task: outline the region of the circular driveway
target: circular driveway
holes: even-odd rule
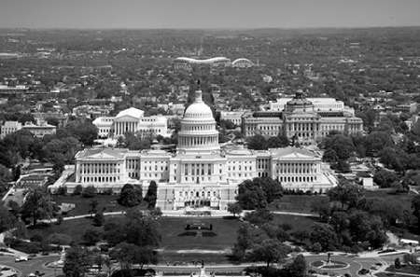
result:
[[[15,257],[11,256],[0,256],[0,264],[17,270],[18,276],[26,276],[30,273],[34,273],[36,271],[43,273],[45,273],[44,277],[51,277],[60,275],[62,273],[61,269],[55,269],[45,267],[45,263],[56,261],[60,258],[57,254],[53,256],[46,256],[36,257],[31,260],[19,262],[15,262]]]
[[[357,274],[362,267],[371,271],[371,267],[378,263],[384,264],[386,262],[380,258],[361,258],[354,256],[354,257],[343,255],[335,255],[331,256],[331,260],[343,262],[348,263],[349,267],[342,269],[320,269],[311,266],[311,262],[322,260],[327,260],[327,255],[315,255],[311,256],[305,256],[305,258],[308,263],[308,269],[312,269],[319,273],[328,273],[326,274],[332,273],[343,274],[348,273],[352,276],[360,276]]]

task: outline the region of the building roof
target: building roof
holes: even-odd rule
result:
[[[187,62],[193,64],[210,64],[218,62],[230,62],[230,59],[229,59],[225,57],[217,57],[206,59],[201,60],[187,57],[179,57],[174,60],[176,61],[180,61]]]
[[[144,113],[145,112],[141,110],[133,107],[126,109],[122,111],[117,114],[116,118],[124,117],[125,116],[129,116],[137,118],[139,118],[143,117]]]
[[[201,90],[197,90],[199,91],[196,91],[195,100],[186,110],[184,114],[183,120],[190,120],[188,119],[197,120],[207,120],[214,121],[214,119],[212,111],[208,105],[202,100],[202,94]]]
[[[81,151],[79,151],[76,155],[76,159],[81,160],[79,159],[88,160],[106,160],[121,159],[125,158],[125,157],[129,150],[124,148],[88,148]]]
[[[275,148],[269,149],[274,159],[318,159],[317,155],[314,153],[306,149],[294,147],[287,147],[285,148]]]

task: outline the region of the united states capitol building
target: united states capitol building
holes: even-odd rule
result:
[[[145,194],[151,181],[158,183],[157,206],[164,210],[176,210],[188,207],[207,207],[211,209],[223,210],[227,209],[227,204],[234,202],[238,192],[238,185],[245,180],[257,177],[269,177],[279,181],[284,188],[298,190],[324,192],[337,184],[336,180],[328,165],[323,163],[319,154],[302,148],[290,147],[257,151],[248,149],[242,145],[236,145],[232,144],[221,147],[218,140],[218,132],[216,128],[216,122],[209,106],[202,101],[202,92],[198,89],[195,96],[195,101],[187,108],[181,121],[181,128],[178,134],[178,142],[176,153],[172,153],[156,149],[139,151],[117,148],[92,148],[81,151],[76,154],[75,177],[73,181],[65,184],[70,192],[78,185],[87,186],[94,185],[99,191],[109,189],[117,192],[126,184],[141,185]]]

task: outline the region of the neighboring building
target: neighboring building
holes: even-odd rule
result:
[[[244,111],[230,112],[225,111],[221,111],[220,115],[220,119],[223,120],[231,121],[233,123],[238,126],[241,126],[242,122],[242,117],[245,112]]]
[[[305,98],[301,92],[297,92],[295,97],[287,102],[285,106],[281,105],[273,106],[275,111],[250,113],[243,116],[242,131],[245,136],[252,136],[256,134],[261,134],[265,136],[274,136],[281,133],[285,135],[290,139],[305,145],[314,144],[326,136],[332,131],[337,131],[348,134],[355,134],[363,131],[363,121],[359,118],[354,116],[354,110],[345,107],[341,101],[316,101],[316,105],[310,100]],[[330,98],[321,98],[325,100]]]
[[[354,109],[344,105],[344,101],[339,101],[333,98],[307,98],[308,101],[312,103],[314,111],[319,112],[342,112],[348,114],[354,115]],[[269,101],[269,107],[270,111],[275,111],[282,112],[285,108],[288,102],[294,98],[280,98],[275,102]],[[298,94],[302,94],[300,91]]]
[[[240,58],[235,60],[232,62],[232,67],[241,68],[246,68],[255,66],[253,62],[252,62],[248,59],[244,58]]]
[[[181,121],[181,128],[178,134],[178,145],[175,154],[161,150],[152,149],[139,152],[126,149],[100,148],[86,149],[76,154],[75,182],[69,182],[65,184],[70,192],[78,185],[86,186],[93,185],[100,191],[108,188],[119,191],[124,184],[129,183],[136,185],[141,185],[145,194],[151,181],[158,183],[157,206],[164,210],[175,210],[190,207],[205,207],[212,209],[227,210],[227,204],[235,202],[238,191],[238,185],[245,180],[257,177],[270,177],[280,181],[286,189],[324,192],[337,184],[329,168],[321,161],[321,157],[317,154],[304,149],[290,147],[281,149],[270,149],[266,151],[256,151],[247,149],[242,146],[237,146],[221,149],[218,140],[218,133],[211,109],[202,100],[202,92],[197,90],[195,102],[187,108]]]
[[[26,122],[22,129],[27,130],[32,133],[35,137],[42,138],[46,135],[52,135],[56,133],[56,126],[48,124],[45,122],[38,122],[40,123],[36,125],[31,122]]]
[[[168,134],[167,119],[163,116],[156,116],[144,117],[144,111],[132,107],[118,113],[116,117],[100,117],[94,120],[93,123],[99,130],[98,135],[101,138],[108,138],[112,136],[116,137],[120,137],[129,132],[133,133],[137,133],[143,136],[155,136],[160,135],[166,137]]]
[[[112,126],[114,121],[114,117],[98,117],[91,123],[94,125],[98,128],[98,137],[101,138],[106,138],[110,137],[112,133],[111,134]]]
[[[6,135],[7,135],[15,132],[21,129],[22,129],[22,123],[21,123],[17,121],[5,121],[3,125],[1,127],[1,133],[0,135],[2,140]]]
[[[398,105],[392,110],[395,112],[400,112],[414,114],[417,110],[417,103],[415,102],[411,102],[413,103],[410,103]]]
[[[174,60],[174,68],[177,69],[188,69],[188,70],[192,68],[192,66],[201,65],[207,65],[215,67],[222,66],[227,66],[231,65],[231,60],[225,57],[217,57],[206,59],[197,59],[186,57],[179,57]]]
[[[248,112],[243,115],[242,120],[242,132],[246,138],[254,135],[259,134],[266,136],[276,136],[280,133],[283,133],[283,125],[282,114],[279,112]]]
[[[168,136],[167,119],[166,117],[162,116],[152,116],[148,117],[143,117],[141,118],[139,123],[137,132],[139,133],[141,137],[146,137],[150,136],[154,137],[159,135],[164,137]]]

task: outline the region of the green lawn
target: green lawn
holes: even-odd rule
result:
[[[312,225],[316,222],[317,222],[317,218],[306,217],[289,215],[274,215],[274,217],[273,221],[278,224],[282,224],[284,223],[289,224],[292,228],[291,232],[295,231],[299,231],[305,230],[310,231]]]
[[[50,234],[56,233],[65,234],[72,237],[73,241],[78,243],[82,241],[82,236],[86,230],[91,228],[94,229],[101,229],[101,227],[94,227],[92,224],[92,219],[83,218],[81,219],[77,219],[68,221],[64,221],[62,224],[58,225],[53,223],[48,225],[37,225],[36,227],[32,227],[28,228],[28,236],[31,237],[36,234],[40,235],[46,239]]]
[[[236,239],[236,231],[240,225],[240,221],[236,219],[208,218],[166,218],[164,217],[159,220],[159,231],[162,237],[162,241],[161,246],[166,250],[193,249],[223,250],[232,246]],[[178,236],[185,232],[185,228],[187,224],[191,224],[193,222],[201,222],[207,224],[212,224],[213,228],[212,232],[213,232],[217,235],[213,237],[195,236]]]
[[[81,196],[77,196],[67,195],[66,196],[56,195],[52,196],[52,200],[56,202],[58,205],[62,203],[72,203],[76,205],[75,209],[68,212],[67,216],[72,216],[79,215],[88,214],[90,209],[89,204],[92,200],[98,201],[98,210],[106,209],[103,211],[106,212],[121,211],[127,209],[117,203],[118,195],[97,195],[92,198],[85,198]]]
[[[311,207],[312,203],[320,198],[323,198],[327,196],[319,195],[284,195],[282,198],[270,204],[270,209],[273,210],[285,211],[294,212],[311,213],[312,212]]]

